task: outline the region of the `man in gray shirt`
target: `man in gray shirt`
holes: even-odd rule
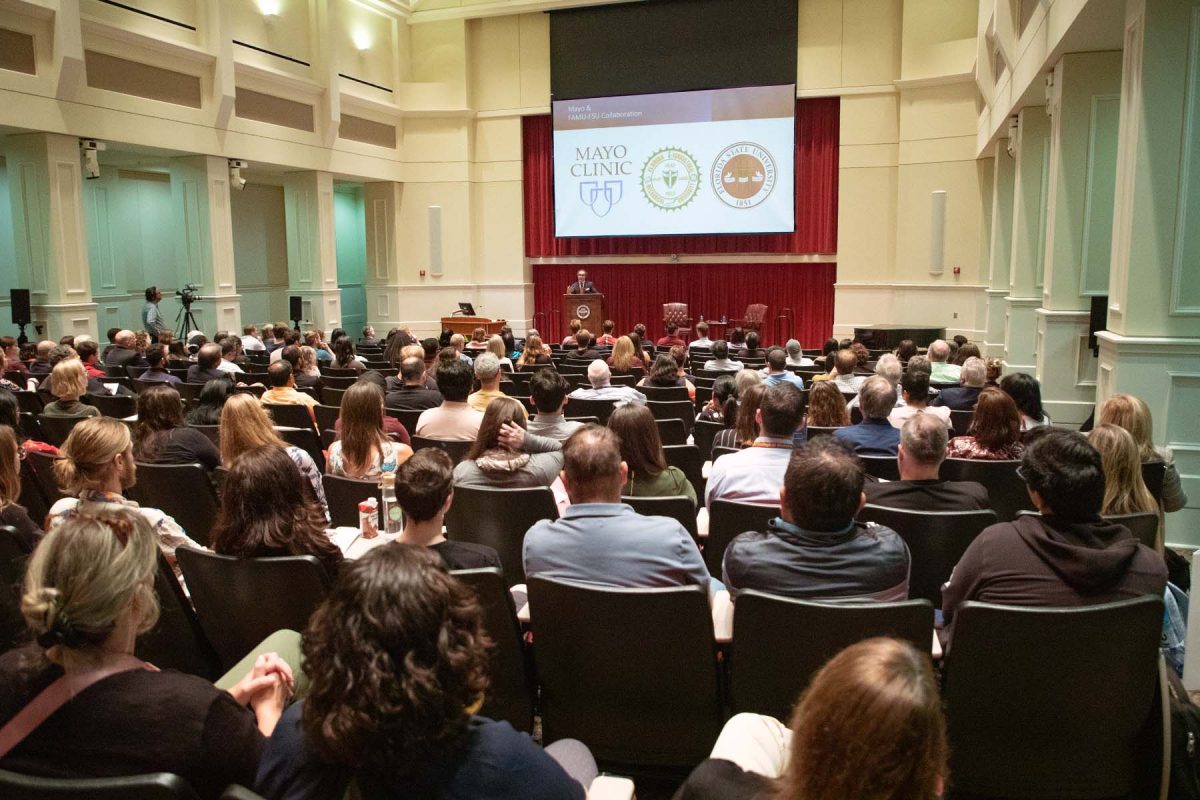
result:
[[[568,385],[563,377],[554,369],[542,369],[535,372],[529,383],[531,400],[538,412],[528,421],[528,432],[537,435],[562,441],[584,426],[581,422],[567,421],[563,413]]]
[[[572,392],[568,397],[589,400],[610,400],[616,402],[631,402],[641,404],[645,403],[647,397],[632,387],[611,385],[611,370],[605,362],[597,359],[591,362],[588,368],[587,376],[592,388],[579,388]]]
[[[145,289],[146,301],[142,310],[142,320],[144,329],[150,334],[152,341],[157,342],[160,334],[170,332],[170,328],[165,324],[158,307],[158,303],[162,300],[162,294],[155,285]]]
[[[718,340],[712,344],[712,351],[713,358],[704,363],[704,369],[714,371],[735,372],[743,369],[743,362],[728,358],[729,352],[729,348],[728,343],[724,340]]]
[[[563,445],[564,466],[561,477],[572,504],[558,520],[540,520],[528,531],[522,548],[526,576],[538,576],[615,587],[644,588],[700,584],[711,591],[721,587],[709,575],[697,546],[680,522],[666,517],[638,515],[630,506],[620,503],[621,489],[627,479],[627,465],[621,460],[619,440],[611,430],[590,424],[570,436]]]

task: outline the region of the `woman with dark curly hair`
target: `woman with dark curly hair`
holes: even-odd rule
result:
[[[311,683],[305,700],[290,707],[277,726],[260,763],[256,790],[268,798],[341,798],[352,780],[363,797],[478,797],[547,800],[585,797],[584,787],[595,777],[595,764],[577,741],[556,742],[543,752],[526,734],[476,714],[488,687],[488,650],[491,644],[483,628],[481,610],[473,592],[448,574],[435,553],[410,545],[396,544],[374,549],[363,558],[345,565],[327,598],[311,617],[303,639],[303,662]],[[562,751],[564,762],[580,759],[583,767],[572,777],[555,760]]]

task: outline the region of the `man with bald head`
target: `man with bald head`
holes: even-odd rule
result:
[[[990,508],[989,492],[982,484],[971,481],[946,481],[939,477],[940,466],[945,457],[948,432],[945,424],[932,414],[917,414],[906,421],[901,430],[897,460],[901,480],[864,484],[864,491],[870,504],[906,510],[939,512],[984,510]]]
[[[957,365],[948,363],[950,354],[950,347],[948,343],[940,339],[930,344],[927,353],[931,366],[931,383],[959,383],[961,368]]]
[[[960,386],[942,389],[938,395],[929,404],[936,407],[944,406],[953,410],[973,410],[979,395],[986,383],[986,364],[981,358],[970,357],[961,365],[960,378]]]
[[[449,346],[453,348],[457,351],[458,359],[468,364],[474,363],[471,358],[465,355],[464,351],[466,342],[465,338],[462,334],[454,333],[449,340]]]
[[[109,368],[115,367],[120,368],[128,366],[148,366],[144,356],[134,348],[135,336],[131,330],[120,330],[114,338],[114,345],[104,357],[104,365]]]
[[[646,397],[631,386],[611,386],[611,371],[609,367],[604,361],[597,359],[589,364],[587,376],[591,388],[581,387],[570,393],[569,398],[589,400],[610,400],[616,402],[631,402],[643,405],[646,401]]]
[[[188,368],[186,383],[203,384],[215,379],[233,379],[230,374],[220,369],[219,365],[222,359],[221,346],[215,343],[209,343],[202,345],[197,353],[197,361]]]

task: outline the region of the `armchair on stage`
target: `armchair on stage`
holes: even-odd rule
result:
[[[727,324],[743,328],[745,330],[755,330],[761,333],[768,307],[766,304],[752,304],[748,306],[744,317],[740,319],[730,319]]]
[[[692,323],[687,303],[663,303],[663,321],[664,325],[669,325],[674,324],[677,328],[680,335],[688,334],[691,330]]]

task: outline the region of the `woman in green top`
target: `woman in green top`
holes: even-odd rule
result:
[[[80,398],[86,393],[88,380],[85,369],[78,358],[70,358],[57,362],[50,375],[50,391],[57,399],[46,405],[42,413],[48,416],[69,417],[91,417],[100,416],[101,412],[96,407],[80,403]]]
[[[687,496],[695,504],[697,500],[695,489],[680,469],[674,466],[667,466],[659,432],[651,411],[645,405],[629,403],[617,407],[609,418],[608,427],[617,434],[621,442],[621,455],[628,468],[628,480],[622,489],[622,495],[642,497]]]

